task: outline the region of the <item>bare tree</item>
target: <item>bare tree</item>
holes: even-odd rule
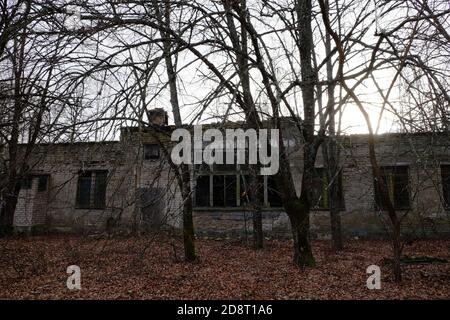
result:
[[[435,71],[423,63],[419,55],[411,55],[414,42],[421,38],[418,36],[421,23],[425,21],[433,21],[446,12],[444,11],[425,14],[427,6],[426,2],[414,3],[404,2],[403,4],[410,8],[412,7],[416,9],[416,15],[411,17],[403,18],[390,30],[381,29],[377,31],[378,41],[373,45],[369,46],[372,51],[372,56],[369,65],[374,66],[376,61],[380,59],[379,52],[391,55],[393,61],[397,62],[395,69],[396,71],[386,91],[381,89],[374,77],[372,79],[377,87],[383,102],[381,110],[380,117],[387,105],[391,107],[391,111],[395,114],[398,114],[398,110],[389,101],[389,97],[393,87],[397,80],[403,73],[407,64],[412,64],[416,68],[420,68],[427,73],[432,75]],[[386,210],[391,222],[391,236],[393,249],[394,261],[393,265],[395,280],[401,282],[401,253],[402,249],[401,234],[401,222],[403,217],[399,216],[389,195],[387,184],[383,177],[376,153],[376,146],[375,131],[369,114],[362,101],[355,92],[356,86],[350,87],[345,78],[343,69],[348,55],[345,51],[342,39],[337,32],[333,30],[331,25],[327,6],[323,0],[319,0],[323,19],[325,26],[335,42],[339,57],[339,65],[336,77],[342,87],[355,103],[363,115],[369,132],[368,137],[369,157],[372,168],[371,169],[376,182],[376,186],[380,191],[381,201]],[[406,37],[402,39],[402,45],[394,45],[391,38],[406,30]],[[442,83],[438,81],[436,77],[430,76],[428,79],[438,87],[443,88]],[[360,84],[372,71],[363,73],[363,78],[359,80]],[[386,49],[382,47],[384,41],[388,47]],[[439,31],[439,24],[435,25]],[[408,24],[410,28],[404,28]],[[415,110],[416,106],[410,106]]]
[[[179,187],[181,191],[183,200],[183,233],[185,257],[186,261],[193,261],[196,259],[194,242],[195,237],[194,233],[193,214],[193,205],[191,185],[191,171],[188,164],[181,164],[177,174],[179,183]],[[174,57],[176,59],[171,52],[173,45],[169,35],[163,30],[160,30],[161,38],[164,40],[162,44],[166,70],[169,86],[170,96],[170,100],[176,128],[181,128],[183,124],[180,109],[177,85],[177,75],[176,64],[174,64]],[[169,29],[172,27],[171,14],[172,8],[169,0],[166,0],[159,5],[157,1],[153,1],[154,10],[156,15],[160,21],[164,21],[165,28]]]
[[[20,187],[20,181],[29,173],[30,167],[29,159],[35,145],[48,138],[48,133],[55,129],[59,122],[59,116],[68,104],[68,95],[64,91],[64,73],[58,67],[62,62],[62,53],[64,49],[65,37],[59,36],[47,39],[39,35],[36,31],[43,27],[48,28],[55,22],[45,7],[30,1],[20,1],[9,7],[4,3],[3,13],[4,17],[3,23],[0,65],[2,69],[0,111],[2,115],[2,124],[0,128],[0,135],[7,147],[6,179],[0,185],[1,194],[4,204],[1,211],[1,235],[7,235],[12,232],[14,212]],[[27,143],[24,153],[19,151],[19,145],[22,141]]]

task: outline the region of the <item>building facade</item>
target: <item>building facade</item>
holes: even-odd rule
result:
[[[120,141],[103,142],[37,145],[30,166],[30,174],[22,183],[14,219],[15,228],[19,231],[37,230],[67,232],[108,232],[116,230],[143,231],[161,228],[180,229],[183,198],[178,190],[176,177],[152,131],[135,128],[122,128]],[[402,219],[403,233],[416,237],[450,235],[450,140],[448,134],[384,134],[376,137],[377,154],[392,201]],[[244,236],[251,233],[252,224],[246,189],[248,174],[246,165],[196,165],[193,170],[192,185],[194,192],[194,224],[198,235],[219,236]],[[349,135],[338,138],[340,150],[340,173],[335,177],[339,180],[340,208],[344,236],[377,237],[386,236],[389,225],[388,217],[379,200],[371,170],[368,154],[367,135]],[[282,208],[279,191],[273,176],[260,176],[258,194],[263,205],[263,230],[268,236],[283,237],[290,235],[289,221]],[[327,189],[329,184],[324,173],[323,153],[319,150],[316,163],[311,231],[313,236],[326,239],[330,233],[329,203]],[[289,165],[293,173],[298,194],[300,190],[302,160],[301,139],[288,121],[284,137],[289,155]],[[166,127],[165,140],[169,146],[171,127]]]

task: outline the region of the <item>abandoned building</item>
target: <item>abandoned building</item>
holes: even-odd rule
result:
[[[182,198],[178,189],[176,179],[169,164],[149,130],[135,127],[121,128],[120,141],[43,144],[37,145],[30,166],[30,176],[22,182],[14,219],[15,230],[41,230],[67,232],[104,232],[115,228],[129,230],[142,230],[164,227],[176,229],[181,227]],[[447,134],[426,133],[408,134],[392,133],[377,136],[377,153],[393,204],[402,218],[403,232],[419,237],[450,234],[450,140]],[[194,194],[194,220],[196,232],[201,235],[242,236],[252,231],[251,215],[242,196],[245,190],[246,167],[242,165],[195,166],[192,179]],[[347,236],[376,237],[385,235],[389,226],[389,220],[378,199],[369,161],[366,135],[339,136],[340,157],[339,192],[341,196],[340,207],[343,233]],[[260,198],[263,205],[263,228],[266,234],[272,236],[286,236],[290,234],[288,217],[283,211],[274,176],[261,176]],[[322,154],[319,150],[316,166],[311,230],[313,237],[328,238],[330,231],[328,184],[324,174]],[[290,163],[298,193],[301,179],[301,142],[293,125],[284,135],[289,154]],[[152,119],[162,126],[167,122],[167,118]]]

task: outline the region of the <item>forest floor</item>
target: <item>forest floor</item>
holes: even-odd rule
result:
[[[0,240],[0,299],[450,299],[450,239],[417,241],[405,246],[404,255],[410,257],[430,257],[448,260],[430,264],[408,264],[403,267],[403,282],[399,284],[394,283],[389,265],[385,260],[391,256],[390,243],[384,241],[348,240],[343,251],[336,254],[329,250],[329,241],[314,241],[312,245],[318,266],[302,271],[292,265],[292,241],[267,240],[263,250],[256,251],[244,242],[235,240],[210,240],[198,239],[196,243],[199,259],[195,264],[181,261],[183,251],[181,242],[162,236],[131,237],[113,238],[61,236],[35,236]],[[366,268],[370,265],[381,266],[381,290],[369,290],[366,286],[367,275]],[[66,272],[69,265],[78,265],[81,270],[81,290],[70,290],[65,286],[68,276]]]

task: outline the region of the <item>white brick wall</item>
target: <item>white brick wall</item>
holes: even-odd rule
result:
[[[33,180],[31,189],[21,189],[19,195],[18,200],[14,217],[14,226],[19,227],[30,227],[34,224],[32,223],[33,215],[33,205],[34,195],[37,190],[37,183]]]

